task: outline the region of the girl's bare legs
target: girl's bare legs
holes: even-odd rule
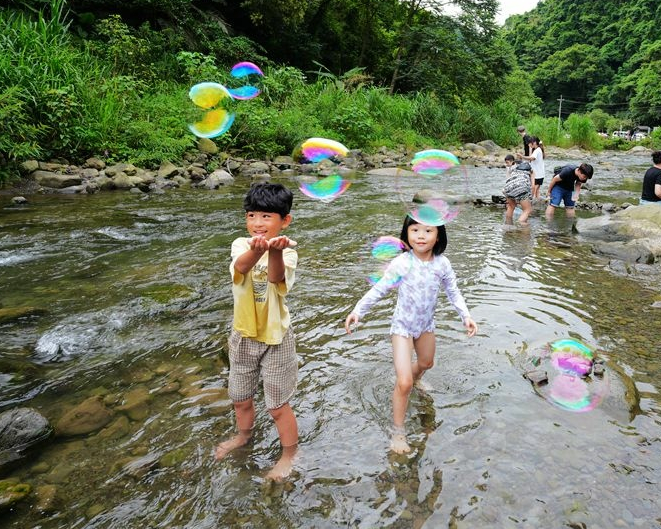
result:
[[[266,477],[270,479],[279,480],[285,478],[290,474],[293,464],[293,459],[297,449],[298,439],[297,419],[288,403],[280,407],[269,411],[274,420],[279,436],[282,449],[281,457],[274,467],[267,473]]]
[[[219,460],[225,457],[231,451],[248,443],[252,435],[252,431],[255,417],[254,402],[252,398],[244,401],[234,403],[237,426],[239,433],[232,438],[219,444],[215,451],[215,459]]]
[[[435,334],[428,332],[423,334],[418,338],[413,340],[414,349],[416,353],[416,360],[412,366],[413,381],[416,386],[419,383],[424,372],[433,367],[435,354]]]
[[[528,218],[532,212],[532,204],[530,200],[523,200],[520,202],[522,213],[517,221],[522,224],[527,222]]]
[[[419,380],[425,371],[433,365],[433,361],[435,349],[435,341],[433,333],[425,333],[415,340],[411,338],[398,335],[392,335],[393,357],[396,376],[396,381],[393,393],[393,421],[394,431],[391,441],[391,449],[397,453],[405,453],[411,451],[406,439],[404,426],[409,394],[415,381]],[[411,363],[414,348],[417,355],[416,361]]]

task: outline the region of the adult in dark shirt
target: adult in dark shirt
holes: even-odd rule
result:
[[[517,132],[522,136],[523,144],[523,156],[529,156],[531,151],[530,146],[531,141],[532,137],[528,135],[524,126],[517,126]]]
[[[652,154],[652,160],[654,165],[647,170],[644,176],[642,192],[640,204],[654,204],[661,205],[661,151],[654,151]]]
[[[562,167],[559,172],[554,175],[549,185],[548,191],[549,203],[546,210],[546,218],[550,219],[554,217],[555,208],[559,206],[561,202],[564,202],[567,217],[572,219],[575,215],[575,204],[578,200],[582,184],[592,178],[594,170],[590,164],[584,163],[579,166],[569,165]]]

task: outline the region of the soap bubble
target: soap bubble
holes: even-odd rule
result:
[[[370,265],[371,271],[367,277],[368,282],[373,285],[380,281],[388,288],[393,288],[398,286],[406,275],[410,270],[412,265],[412,258],[405,243],[396,237],[388,236],[381,236],[371,243],[370,250]],[[406,255],[402,255],[405,251]]]
[[[228,131],[235,119],[235,114],[229,110],[232,97],[227,88],[218,83],[205,82],[194,85],[189,92],[189,97],[197,107],[207,110],[199,120],[189,125],[189,128],[196,136],[206,138],[212,138],[223,134]]]
[[[310,138],[303,142],[301,146],[301,155],[304,161],[315,163],[325,159],[336,157],[342,157],[348,155],[348,150],[344,145],[337,141],[324,138]]]
[[[441,226],[455,219],[458,214],[458,208],[452,208],[443,200],[439,198],[433,198],[421,204],[417,204],[409,211],[408,215],[419,223],[428,226]]]
[[[250,62],[245,61],[237,63],[233,66],[230,72],[231,76],[235,78],[248,78],[249,81],[252,75],[253,80],[257,77],[263,77],[263,73],[259,67]],[[248,100],[257,97],[261,92],[259,89],[251,84],[248,84],[237,88],[229,88],[228,91],[236,100]]]
[[[411,161],[412,170],[416,173],[428,177],[437,176],[443,173],[447,170],[460,165],[459,159],[453,153],[443,150],[433,149],[416,152]]]
[[[340,175],[334,174],[312,183],[303,183],[299,188],[303,194],[311,198],[319,200],[323,202],[329,202],[335,199],[345,192],[352,183],[344,179]]]

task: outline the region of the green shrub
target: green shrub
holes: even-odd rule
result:
[[[600,148],[601,144],[593,122],[588,115],[572,113],[566,120],[564,126],[569,133],[572,144],[585,149],[594,150]]]

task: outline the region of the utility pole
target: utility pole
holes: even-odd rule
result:
[[[562,108],[563,96],[561,95],[559,99],[556,100],[559,101],[558,121],[558,134],[560,133],[561,125],[561,116]]]

